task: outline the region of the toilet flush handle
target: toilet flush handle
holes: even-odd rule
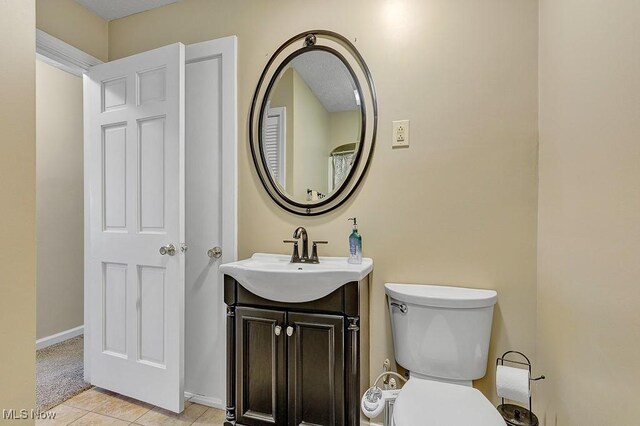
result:
[[[403,303],[391,302],[390,304],[391,306],[399,309],[401,313],[405,314],[408,310],[408,307]]]

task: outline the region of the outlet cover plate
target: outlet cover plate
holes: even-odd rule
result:
[[[393,122],[392,147],[409,147],[410,141],[410,124],[409,120],[398,120]]]

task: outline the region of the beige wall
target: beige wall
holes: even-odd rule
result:
[[[37,160],[37,196],[38,261],[37,268],[37,324],[36,337],[40,338],[83,325],[83,159],[82,110],[82,79],[41,63],[37,62]],[[36,27],[101,60],[108,61],[108,22],[93,13],[74,0],[36,0]]]
[[[35,6],[32,0],[0,0],[0,39],[6,41],[0,45],[0,92],[2,96],[0,104],[0,192],[0,239],[2,246],[0,253],[0,369],[0,412],[4,409],[32,409],[35,403],[35,353],[34,349],[35,333],[35,172],[35,17]],[[33,421],[16,420],[15,424],[33,424]]]
[[[640,2],[633,0],[540,0],[540,118],[538,272],[538,321],[537,346],[540,369],[549,378],[539,385],[540,409],[548,425],[638,425],[640,350],[640,227],[640,87]]]
[[[83,142],[82,79],[36,60],[36,123],[37,199],[37,339],[48,336],[83,325]]]
[[[307,199],[307,189],[311,189],[327,196],[328,184],[329,121],[329,114],[322,104],[296,70],[294,68],[293,72],[294,94],[294,106],[295,110],[293,128],[294,135],[293,154],[293,195],[296,200],[303,201]]]
[[[37,28],[44,31],[103,61],[107,61],[108,51],[108,22],[90,11],[74,0],[36,0],[36,10]]]
[[[322,255],[348,255],[349,216],[358,216],[364,243],[364,255],[375,259],[371,293],[372,375],[379,373],[385,357],[394,357],[383,286],[386,281],[439,283],[498,289],[499,302],[495,311],[491,358],[510,348],[534,354],[536,295],[537,103],[538,5],[537,0],[412,0],[398,1],[368,0],[308,2],[293,1],[230,1],[188,0],[110,22],[109,57],[115,59],[178,41],[190,43],[236,34],[239,42],[238,74],[239,138],[239,253],[242,258],[258,251],[284,253],[288,250],[282,243],[298,224],[307,227],[312,238],[330,240]],[[379,118],[378,143],[368,175],[354,199],[329,215],[306,219],[284,212],[271,201],[254,173],[247,140],[247,117],[253,92],[263,67],[276,48],[295,33],[313,28],[326,28],[343,34],[355,43],[371,69],[378,92]],[[398,119],[411,119],[411,148],[391,150],[391,121]],[[487,377],[476,384],[494,401],[492,360]]]
[[[361,130],[361,111],[359,110],[335,112],[330,113],[330,134],[329,139],[330,141],[329,152],[342,145],[347,144],[359,143]]]

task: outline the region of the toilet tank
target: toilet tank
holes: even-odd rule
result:
[[[492,290],[475,289],[430,285],[387,283],[384,288],[388,298],[395,352],[396,361],[413,374],[449,381],[470,381],[483,377],[486,372],[494,305],[497,299],[497,293]]]

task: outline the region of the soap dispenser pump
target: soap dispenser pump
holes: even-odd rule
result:
[[[355,264],[362,264],[362,238],[358,231],[357,217],[347,219],[353,222],[352,232],[349,237],[349,254],[348,263]]]

